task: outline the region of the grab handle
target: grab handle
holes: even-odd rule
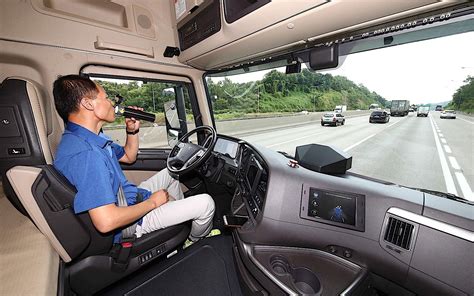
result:
[[[150,49],[145,49],[133,47],[128,46],[114,43],[105,42],[102,40],[97,36],[97,41],[94,42],[94,46],[96,49],[117,51],[130,53],[137,54],[149,57],[154,58],[154,52],[153,47]]]

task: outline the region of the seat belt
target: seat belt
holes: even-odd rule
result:
[[[122,230],[122,241],[126,241],[131,239],[135,240],[135,234],[136,228],[138,224],[136,223],[135,223]],[[123,189],[122,185],[120,183],[118,193],[118,206],[121,207],[126,207],[128,206],[126,198]]]
[[[112,266],[112,268],[118,271],[122,271],[126,269],[128,265],[131,252],[133,246],[133,242],[136,238],[135,235],[135,231],[138,223],[135,223],[123,229],[122,228],[121,239],[118,249],[113,250],[115,262]],[[128,206],[126,198],[124,193],[123,188],[120,183],[118,193],[118,207],[126,207]]]

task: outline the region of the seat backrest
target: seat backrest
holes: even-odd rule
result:
[[[40,85],[35,82],[28,79],[17,77],[4,79],[0,86],[0,175],[3,181],[4,189],[8,198],[15,207],[21,212],[26,215],[25,209],[19,202],[8,181],[5,177],[5,172],[13,166],[22,165],[52,164],[54,153],[60,141],[62,133],[64,128],[64,124],[55,110],[52,100],[48,100],[48,97]]]
[[[56,171],[52,165],[40,165],[35,167],[29,166],[16,166],[7,171],[7,177],[31,219],[40,230],[49,240],[59,255],[66,263],[93,255],[108,253],[113,243],[113,233],[103,234],[97,231],[93,225],[88,212],[76,215],[72,208],[74,198],[76,191],[66,178]]]

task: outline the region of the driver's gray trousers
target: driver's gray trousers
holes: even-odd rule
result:
[[[142,224],[137,226],[135,234],[138,238],[147,233],[181,223],[187,221],[192,220],[192,226],[189,239],[195,241],[207,235],[212,228],[212,223],[215,207],[214,202],[210,195],[206,194],[201,194],[184,198],[179,182],[171,177],[165,168],[147,180],[141,183],[138,187],[147,189],[153,192],[163,189],[167,190],[169,194],[169,201],[146,214],[143,218]]]

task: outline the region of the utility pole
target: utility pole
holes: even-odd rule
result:
[[[155,101],[155,97],[154,92],[153,81],[151,84],[152,93],[153,109],[154,113],[156,110]]]
[[[260,92],[260,85],[258,85],[257,90],[258,94],[257,99],[257,114],[259,114],[259,108]]]

